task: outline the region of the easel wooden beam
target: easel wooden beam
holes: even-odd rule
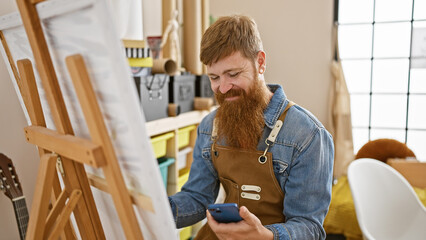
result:
[[[17,83],[19,89],[21,89],[21,83],[19,75],[17,70],[12,56],[10,52],[9,48],[2,31],[0,31],[0,39],[3,46],[5,50],[5,52],[7,56],[9,64],[11,68],[13,74]]]
[[[58,154],[79,162],[85,164],[95,167],[101,167],[105,165],[105,158],[102,147],[99,144],[95,144],[89,140],[80,138],[72,135],[67,135],[59,134],[55,131],[42,127],[34,126],[24,127],[24,129],[27,141],[49,151],[54,151]]]
[[[48,238],[48,240],[54,240],[58,239],[62,230],[69,219],[72,212],[75,208],[77,204],[80,199],[82,193],[80,190],[74,189],[76,190],[73,190],[65,207],[66,208],[63,208],[59,218],[58,222],[52,232]]]
[[[72,80],[85,117],[86,122],[93,142],[102,145],[104,152],[107,164],[102,168],[109,187],[109,191],[113,200],[124,231],[127,239],[143,239],[142,233],[139,226],[125,182],[121,173],[112,142],[109,135],[94,91],[83,59],[81,55],[74,55],[66,58],[66,64]]]
[[[65,204],[65,203],[68,198],[69,197],[67,192],[66,191],[62,191],[58,198],[56,203],[51,210],[48,215],[46,221],[45,227],[45,231],[50,232],[61,211],[61,210]]]
[[[33,4],[35,4],[46,1],[44,0],[31,0],[32,5]]]
[[[153,200],[149,197],[132,190],[128,190],[131,197],[131,202],[142,209],[149,211],[153,213],[154,213],[154,209],[152,201]],[[94,187],[104,192],[105,192],[109,193],[109,189],[108,184],[106,180],[97,176],[88,173],[89,183]]]
[[[72,128],[60,88],[48,48],[42,29],[41,23],[35,5],[29,0],[17,0],[17,4],[20,11],[22,20],[32,49],[36,65],[39,71],[38,72],[42,81],[43,86],[47,94],[46,95],[51,111],[52,117],[58,132],[68,134],[73,134]]]

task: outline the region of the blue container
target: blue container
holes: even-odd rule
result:
[[[170,158],[162,157],[164,158],[159,158],[158,161],[159,166],[161,174],[163,181],[164,184],[166,189],[167,189],[167,181],[168,171],[168,167],[175,162],[175,160],[174,158]]]

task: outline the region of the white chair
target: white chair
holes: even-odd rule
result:
[[[377,160],[364,158],[353,161],[348,168],[348,178],[353,198],[358,222],[365,238],[371,240],[379,240],[383,239],[388,240],[398,239],[405,240],[426,240],[426,209],[420,201],[412,187],[402,175],[390,166]]]

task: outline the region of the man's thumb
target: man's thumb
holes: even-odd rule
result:
[[[245,220],[249,220],[251,214],[248,209],[244,206],[243,206],[241,207],[240,208],[239,213],[241,217]]]

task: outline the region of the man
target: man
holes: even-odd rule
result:
[[[219,18],[205,33],[202,39],[200,59],[207,67],[212,89],[219,104],[219,108],[204,118],[198,128],[193,161],[188,182],[183,186],[182,191],[169,198],[177,226],[182,227],[194,224],[207,216],[208,223],[198,232],[197,239],[325,239],[325,232],[322,226],[331,198],[331,187],[334,150],[331,136],[314,116],[302,107],[295,105],[287,99],[280,85],[266,85],[264,77],[266,66],[266,57],[255,21],[245,16],[232,16]],[[234,202],[240,206],[239,214],[244,219],[237,223],[217,223],[206,209],[207,205],[215,202],[221,183],[226,191],[225,202]]]

